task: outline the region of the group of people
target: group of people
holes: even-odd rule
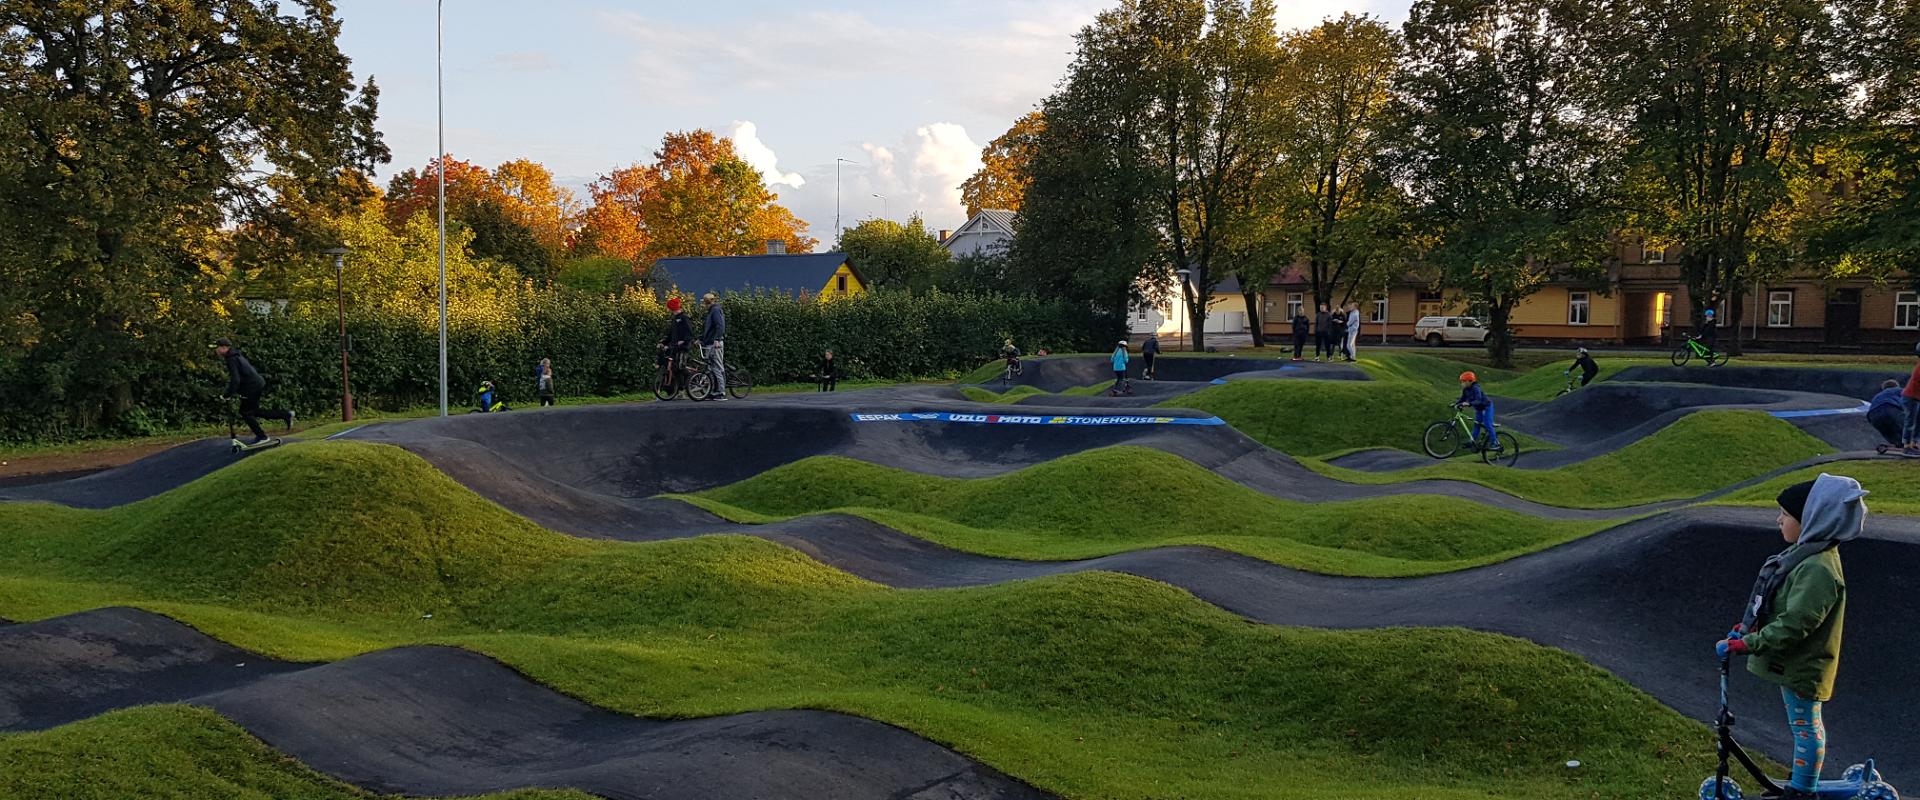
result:
[[[1889,448],[1899,448],[1905,456],[1920,457],[1920,345],[1915,345],[1916,365],[1906,381],[1891,379],[1884,382],[1880,391],[1870,400],[1867,416],[1870,423],[1884,438]]]
[[[715,292],[708,292],[701,298],[706,310],[703,328],[697,340],[710,375],[713,389],[708,398],[718,401],[727,401],[725,362],[724,358],[726,323],[725,312]],[[692,332],[690,320],[684,309],[680,297],[668,298],[667,308],[671,315],[666,332],[659,344],[662,362],[677,379],[687,354],[696,340]]]
[[[1314,338],[1314,361],[1326,361],[1339,360],[1342,356],[1346,362],[1357,361],[1357,345],[1362,323],[1358,303],[1349,303],[1343,308],[1335,308],[1330,311],[1328,304],[1320,304],[1316,317],[1310,322],[1303,309],[1295,314],[1291,321],[1293,352],[1292,361],[1304,361],[1304,351],[1309,335]]]

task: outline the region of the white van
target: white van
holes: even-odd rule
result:
[[[1465,316],[1426,316],[1417,321],[1414,330],[1414,339],[1436,347],[1459,343],[1483,344],[1488,334],[1487,328],[1476,318]]]

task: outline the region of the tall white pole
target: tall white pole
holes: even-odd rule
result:
[[[439,279],[439,414],[444,417],[448,415],[448,342],[446,256],[445,175],[446,149],[444,139],[444,41],[443,18],[444,0],[438,0],[436,7],[436,93],[438,138],[437,195],[438,257]]]

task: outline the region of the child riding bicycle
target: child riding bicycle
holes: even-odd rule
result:
[[[1499,450],[1500,446],[1494,434],[1494,406],[1491,399],[1478,384],[1476,375],[1471,371],[1460,373],[1459,380],[1462,386],[1462,392],[1456,403],[1456,407],[1472,407],[1475,412],[1475,427],[1473,435],[1476,448]]]

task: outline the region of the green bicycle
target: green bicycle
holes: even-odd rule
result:
[[[1675,349],[1671,356],[1671,361],[1676,367],[1685,365],[1691,358],[1699,357],[1710,367],[1716,367],[1725,364],[1729,358],[1726,354],[1717,352],[1709,348],[1700,341],[1698,336],[1693,334],[1687,334],[1681,346]]]
[[[1517,439],[1510,433],[1498,430],[1490,437],[1492,447],[1474,438],[1475,418],[1466,406],[1455,405],[1452,419],[1433,422],[1427,427],[1422,438],[1423,448],[1428,455],[1436,459],[1450,459],[1463,448],[1471,452],[1478,452],[1485,463],[1494,465],[1513,466],[1521,452]]]

